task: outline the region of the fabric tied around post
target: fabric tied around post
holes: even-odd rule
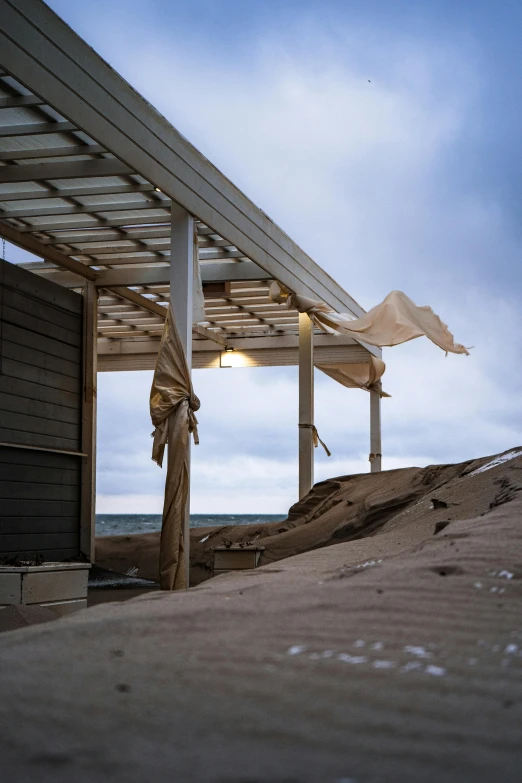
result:
[[[321,444],[329,458],[332,454],[324,442],[320,437],[317,428],[312,424],[300,424],[297,426],[301,429],[311,429],[312,433],[313,444],[316,449],[320,444]]]
[[[193,389],[184,349],[177,330],[172,312],[169,305],[159,349],[150,396],[150,413],[154,427],[153,438],[152,459],[162,467],[165,447],[168,443],[167,468],[160,546],[159,569],[161,590],[177,590],[187,588],[187,576],[185,566],[184,525],[189,489],[189,438],[192,433],[195,444],[199,442],[195,412],[200,408],[200,402]]]

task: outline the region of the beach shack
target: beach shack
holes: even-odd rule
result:
[[[0,0],[0,236],[34,255],[38,260],[16,265],[1,261],[0,275],[0,557],[35,551],[46,561],[92,560],[95,553],[96,372],[154,369],[169,305],[187,366],[229,372],[231,368],[299,365],[299,417],[296,423],[296,447],[299,451],[299,498],[307,494],[314,482],[314,447],[319,440],[314,424],[314,364],[348,387],[362,387],[368,391],[369,454],[372,472],[381,470],[380,414],[382,361],[380,347],[321,326],[311,315],[310,300],[349,321],[365,315],[358,303],[194,147],[41,0]]]

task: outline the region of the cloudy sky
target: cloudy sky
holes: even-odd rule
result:
[[[455,461],[496,452],[522,443],[520,350],[521,138],[519,31],[522,23],[522,5],[514,0],[372,0],[124,0],[50,0],[50,4],[68,23],[367,309],[377,303],[392,289],[402,289],[419,304],[430,304],[450,326],[458,341],[474,347],[470,357],[448,356],[424,339],[386,351],[385,388],[394,396],[383,402],[383,468]],[[193,450],[192,510],[197,513],[284,513],[297,496],[297,368],[194,371],[194,384],[203,404],[199,415],[201,445]],[[137,372],[99,375],[98,512],[160,512],[164,474],[150,460],[148,401],[151,373]],[[364,392],[343,389],[316,371],[316,423],[333,456],[317,451],[316,478],[368,470],[369,398]]]

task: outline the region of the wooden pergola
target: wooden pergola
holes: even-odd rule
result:
[[[153,369],[167,306],[170,301],[190,366],[197,368],[244,366],[299,365],[299,425],[299,461],[299,496],[304,496],[313,484],[313,363],[362,363],[381,355],[379,348],[313,331],[309,317],[270,301],[267,289],[274,279],[296,293],[325,302],[337,311],[360,317],[365,311],[324,271],[40,0],[0,0],[0,235],[42,259],[22,266],[66,288],[82,290],[85,298],[84,341],[86,359],[82,437],[83,471],[82,508],[82,550],[93,554],[95,466],[95,372]],[[371,470],[381,469],[380,395],[370,391],[370,434]]]

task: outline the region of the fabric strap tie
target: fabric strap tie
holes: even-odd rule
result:
[[[299,428],[308,429],[312,430],[312,435],[314,447],[317,448],[320,442],[329,458],[332,454],[324,442],[320,437],[317,429],[315,425],[309,424],[299,424],[298,426]]]

